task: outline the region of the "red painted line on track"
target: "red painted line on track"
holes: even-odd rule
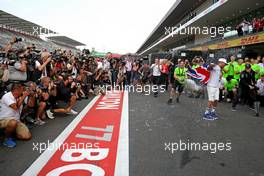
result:
[[[111,93],[105,96],[101,96],[92,107],[86,114],[70,134],[64,141],[59,141],[71,149],[73,146],[74,150],[76,146],[82,146],[84,144],[92,149],[99,147],[99,149],[109,149],[107,156],[100,160],[89,160],[89,157],[81,160],[75,161],[63,161],[62,157],[67,149],[67,147],[63,148],[62,146],[58,149],[43,167],[38,174],[39,176],[43,176],[51,174],[54,175],[68,176],[72,175],[77,176],[87,175],[88,172],[92,175],[98,175],[94,173],[100,173],[100,169],[104,170],[104,175],[109,176],[114,176],[116,161],[118,142],[119,138],[120,124],[122,113],[124,92],[117,92],[113,94]],[[82,138],[76,137],[81,134],[82,135],[97,136],[97,138],[103,137],[105,134],[112,135],[110,141],[105,141],[103,140]],[[86,129],[83,127],[89,127],[105,129],[108,125],[113,127],[112,133],[103,131],[102,130]],[[70,156],[73,158],[80,156],[82,153],[75,152]],[[90,153],[92,157],[100,154],[96,153]],[[94,171],[88,171],[90,166],[90,170],[95,166]],[[114,98],[111,96],[120,97],[118,98]],[[104,108],[107,106],[109,108]],[[110,98],[106,98],[110,96]]]

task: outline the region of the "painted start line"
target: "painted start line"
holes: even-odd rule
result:
[[[24,172],[23,176],[86,176],[129,176],[129,149],[128,132],[129,128],[128,123],[128,92],[110,92],[104,96],[96,96],[83,110],[50,145],[59,146],[52,150],[46,149],[28,169]],[[74,147],[70,146],[74,143]]]

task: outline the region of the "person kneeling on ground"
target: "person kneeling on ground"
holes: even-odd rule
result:
[[[45,112],[46,106],[46,101],[48,100],[49,96],[50,95],[44,92],[40,92],[40,91],[37,87],[37,85],[33,82],[29,82],[28,84],[27,91],[29,92],[29,96],[25,98],[24,105],[25,103],[24,109],[23,107],[22,115],[21,119],[25,121],[26,122],[32,122],[36,125],[43,125],[45,124],[46,114],[46,110]]]
[[[31,134],[29,130],[25,124],[20,121],[20,116],[22,108],[22,105],[25,99],[29,94],[29,92],[28,91],[24,91],[24,86],[20,84],[16,83],[14,83],[11,88],[11,92],[6,93],[2,98],[1,102],[0,115],[0,128],[4,128],[5,130],[5,138],[3,144],[4,146],[11,147],[15,147],[16,143],[12,137],[12,136],[15,132],[17,138],[21,140],[27,140],[31,139]]]
[[[63,80],[57,86],[57,93],[56,100],[59,101],[63,101],[67,103],[67,107],[65,108],[61,108],[53,109],[52,111],[55,113],[61,113],[72,114],[76,114],[79,112],[77,112],[72,109],[73,107],[76,103],[76,98],[77,100],[76,94],[77,86],[75,82],[73,80],[72,76],[66,75],[64,75]]]
[[[51,111],[51,103],[55,101],[57,94],[57,88],[53,81],[48,77],[44,77],[40,79],[42,80],[38,86],[38,92],[41,98],[42,96],[45,103],[44,109],[46,112],[46,114],[49,119],[53,119],[55,118],[53,113]]]

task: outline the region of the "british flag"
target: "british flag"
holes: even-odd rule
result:
[[[191,68],[188,69],[187,75],[195,79],[198,79],[201,83],[206,84],[208,83],[210,76],[210,71],[207,70],[207,65],[202,65],[204,66],[201,66],[195,69]]]

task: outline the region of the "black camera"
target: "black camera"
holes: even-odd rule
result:
[[[0,53],[0,64],[5,64],[7,58],[6,57],[6,53]]]
[[[52,56],[53,59],[58,61],[61,60],[61,55],[58,53],[53,53]]]
[[[22,42],[24,40],[22,38],[18,38],[16,37],[14,42],[17,43],[18,42]]]

